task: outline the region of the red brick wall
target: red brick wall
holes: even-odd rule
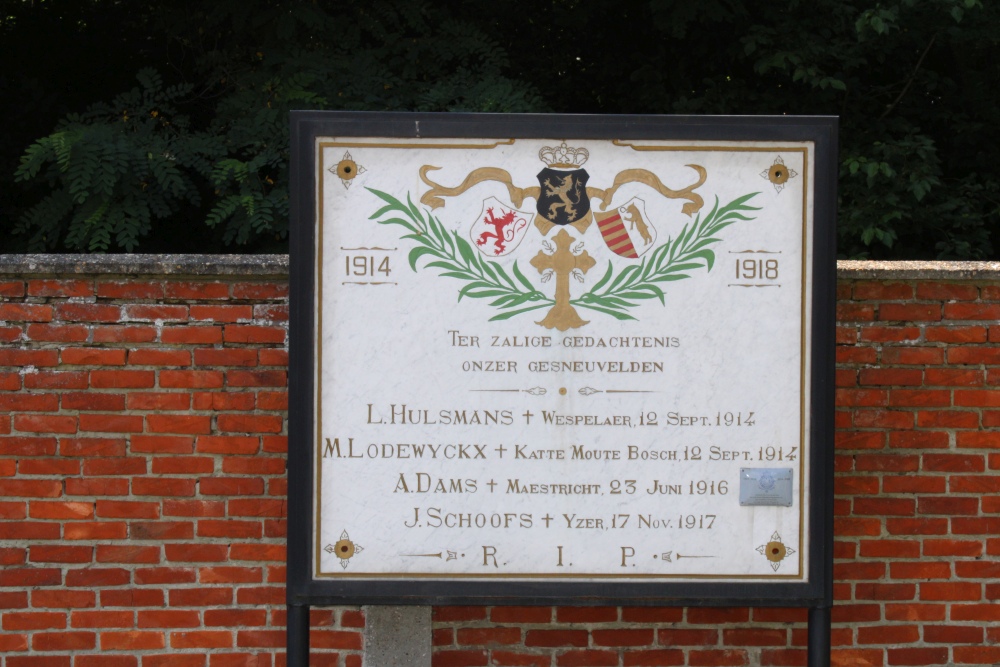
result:
[[[89,275],[59,278],[0,276],[0,624],[0,659],[4,667],[253,666],[283,665],[284,624],[287,361],[287,286],[283,280],[246,278],[196,279]],[[357,609],[318,609],[313,639],[320,665],[359,665],[363,616]]]
[[[287,290],[283,278],[248,275],[196,277],[84,274],[62,277],[7,272],[0,282],[0,667],[250,667],[283,665]],[[944,271],[924,277],[859,280],[842,271],[839,292],[834,664],[842,665],[988,665],[1000,662],[1000,329],[1000,277],[975,279]],[[434,665],[805,665],[805,611],[801,609],[445,607],[434,610]],[[354,608],[314,609],[313,665],[358,666],[361,661],[363,614]]]

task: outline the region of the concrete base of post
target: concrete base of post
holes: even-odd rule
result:
[[[431,667],[431,606],[383,606],[364,606],[365,619],[363,667]]]

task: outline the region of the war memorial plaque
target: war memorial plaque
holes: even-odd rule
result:
[[[321,602],[708,603],[751,599],[770,604],[818,601],[828,596],[832,345],[834,123],[829,119],[708,119],[302,113],[293,118],[293,192],[290,596]]]

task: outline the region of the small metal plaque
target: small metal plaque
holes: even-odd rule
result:
[[[740,506],[791,506],[793,501],[792,485],[793,479],[793,468],[741,468],[740,479]]]

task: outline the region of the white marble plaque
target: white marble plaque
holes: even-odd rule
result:
[[[323,578],[764,581],[806,579],[808,520],[808,416],[809,264],[814,152],[812,143],[488,139],[423,140],[321,137],[317,142],[317,291],[314,577]],[[740,505],[741,468],[781,468],[793,471],[790,505]]]

